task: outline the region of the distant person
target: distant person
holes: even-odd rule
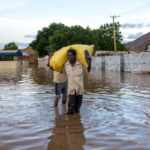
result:
[[[77,60],[76,51],[74,49],[70,49],[67,54],[68,60],[65,65],[65,71],[67,76],[68,82],[68,112],[66,113],[70,114],[79,113],[82,102],[83,95],[84,91],[84,69],[83,65],[78,61]],[[91,68],[91,58],[88,52],[89,51],[85,51],[85,56],[88,63],[88,69],[85,69],[85,70],[89,72]]]
[[[67,96],[67,80],[66,75],[64,71],[60,72],[57,72],[52,69],[54,68],[50,68],[53,70],[53,81],[55,89],[55,94],[54,107],[57,107],[59,101],[62,95],[62,104],[66,104]],[[48,62],[48,66],[49,66],[49,62],[52,55],[53,54],[49,54]]]

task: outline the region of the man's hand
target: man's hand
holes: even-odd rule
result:
[[[49,66],[52,71],[54,71],[54,69],[50,66]]]

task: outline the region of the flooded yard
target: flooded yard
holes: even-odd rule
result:
[[[64,114],[65,108],[60,105],[56,110],[53,106],[54,98],[54,88],[52,82],[52,77],[47,69],[30,66],[25,63],[19,63],[14,62],[4,63],[0,62],[0,150],[150,150],[150,145],[149,141],[150,135],[150,74],[138,74],[124,73],[124,74],[109,72],[101,72],[93,70],[88,81],[86,81],[86,91],[80,115],[68,116]]]

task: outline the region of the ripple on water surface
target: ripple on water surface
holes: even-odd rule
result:
[[[53,109],[54,90],[53,86],[49,81],[51,80],[47,78],[47,70],[29,67],[21,68],[21,71],[9,69],[2,73],[3,70],[0,70],[0,150],[76,150],[149,150],[150,146],[149,142],[150,134],[150,77],[147,75],[142,75],[124,74],[123,78],[118,75],[113,75],[111,78],[106,75],[102,77],[98,74],[95,73],[96,78],[91,78],[86,85],[87,91],[85,95],[80,115],[76,115],[72,117],[64,115],[64,109],[60,105],[58,109]]]

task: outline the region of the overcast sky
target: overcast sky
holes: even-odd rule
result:
[[[124,37],[124,41],[131,40],[141,35],[150,31],[150,0],[103,0],[59,0],[4,0],[0,0],[0,43],[6,43],[11,41],[20,42],[26,43],[32,41],[38,30],[39,30],[43,27],[48,25],[53,22],[59,22],[63,23],[67,25],[77,25],[75,24],[81,25],[84,27],[89,26],[92,28],[96,28],[103,24],[112,22],[110,16],[115,15],[121,16],[117,18],[116,21],[119,21],[123,26],[121,30]]]

